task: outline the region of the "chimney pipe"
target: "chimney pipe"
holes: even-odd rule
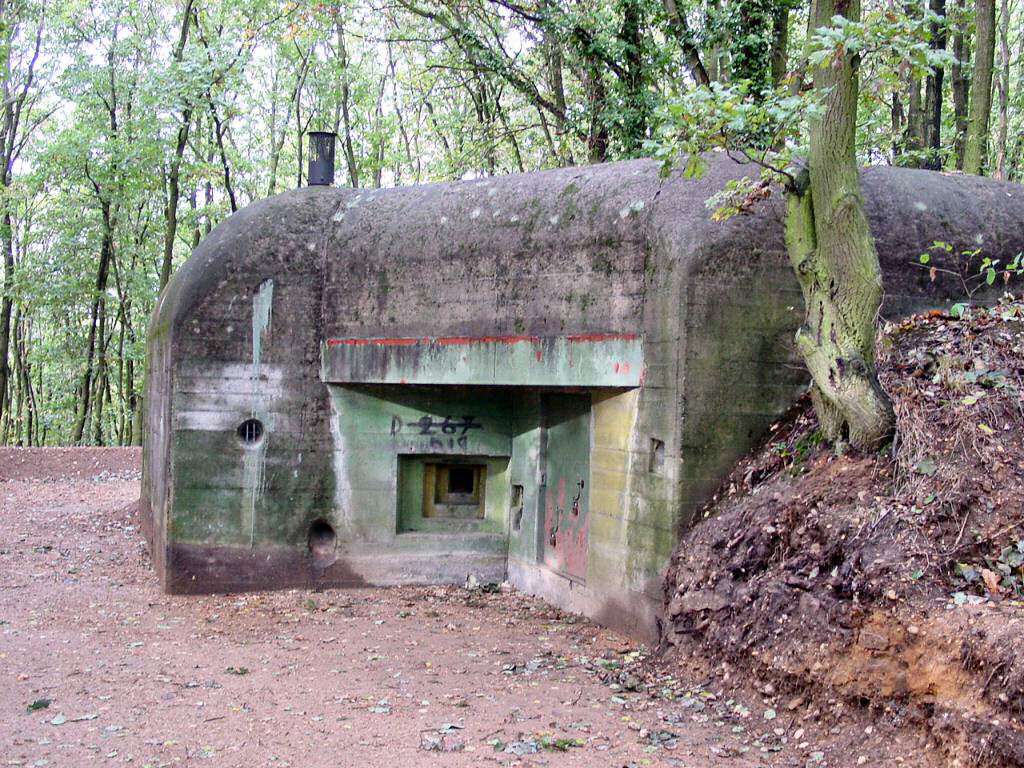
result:
[[[331,186],[334,180],[335,144],[336,136],[335,132],[321,131],[312,131],[308,133],[309,138],[308,149],[309,157],[308,164],[307,181],[309,186]]]

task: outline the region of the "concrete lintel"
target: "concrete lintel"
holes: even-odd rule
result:
[[[338,383],[592,387],[639,387],[643,380],[643,342],[639,334],[611,332],[541,336],[443,336],[403,338],[330,338],[322,344],[322,377],[325,382]]]

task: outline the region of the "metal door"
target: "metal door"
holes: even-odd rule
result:
[[[588,535],[590,432],[590,394],[559,394],[546,394],[542,400],[543,430],[543,448],[542,459],[544,483],[542,497],[544,508],[543,561],[546,566],[569,578],[584,582],[587,568]]]

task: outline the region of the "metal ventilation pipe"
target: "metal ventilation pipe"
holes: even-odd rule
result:
[[[335,162],[335,146],[336,136],[335,132],[319,131],[309,131],[308,153],[309,157],[308,162],[307,183],[311,186],[330,186],[334,184]]]

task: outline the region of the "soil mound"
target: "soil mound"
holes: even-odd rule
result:
[[[898,441],[881,455],[836,455],[822,445],[813,412],[805,401],[775,426],[762,449],[739,465],[704,512],[704,520],[682,535],[666,580],[666,613],[663,646],[668,653],[699,652],[713,660],[730,662],[772,683],[782,706],[794,699],[835,697],[874,709],[895,722],[925,726],[947,752],[950,765],[1024,766],[1024,523],[1024,301],[1008,296],[991,308],[970,308],[958,318],[934,311],[885,328],[879,342],[880,379],[894,400],[898,421]]]

